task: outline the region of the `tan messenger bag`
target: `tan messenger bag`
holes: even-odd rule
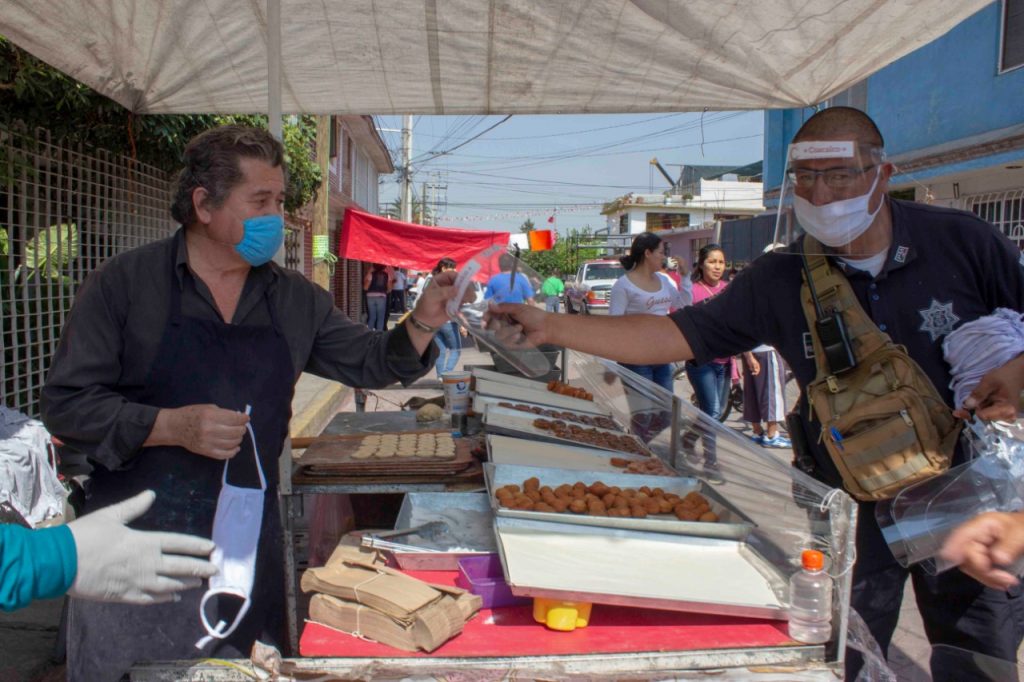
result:
[[[873,323],[858,301],[845,276],[822,255],[805,255],[801,300],[813,341],[817,376],[807,388],[808,400],[822,428],[820,437],[842,477],[846,491],[860,501],[876,501],[891,498],[903,488],[948,470],[961,426],[918,364]],[[821,245],[805,235],[804,251],[821,254]]]

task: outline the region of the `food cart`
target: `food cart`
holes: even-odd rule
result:
[[[549,391],[546,383],[476,369],[472,403],[486,455],[456,473],[394,476],[315,475],[317,457],[293,472],[285,499],[289,575],[288,602],[294,657],[280,662],[286,670],[354,678],[449,677],[685,677],[714,671],[723,679],[834,679],[841,676],[842,663],[835,653],[845,649],[855,516],[850,498],[802,475],[782,459],[713,421],[688,404],[614,363],[569,351],[565,356],[565,382],[591,395],[590,401]],[[405,572],[433,583],[455,583],[455,559],[473,551],[499,553],[504,577],[516,595],[593,603],[589,626],[560,633],[534,621],[529,604],[482,610],[458,635],[430,654],[406,652],[302,619],[294,553],[294,519],[301,515],[302,495],[309,493],[406,493],[396,528],[408,528],[441,518],[448,538],[408,535],[387,552]],[[505,509],[494,495],[500,487],[532,477],[554,487],[577,481],[629,487],[652,486],[681,495],[696,490],[706,497],[720,522],[700,523],[655,513],[642,520]],[[833,637],[828,645],[807,645],[790,640],[786,630],[787,578],[796,568],[801,549],[820,548],[830,559],[829,573],[834,576]],[[356,434],[420,435],[437,431],[437,424],[418,424],[411,412],[339,414],[309,449],[351,453]],[[239,670],[210,663],[140,665],[133,669],[132,679],[192,679],[243,679]],[[569,422],[579,418],[575,434],[539,427],[540,420]],[[711,457],[716,471],[713,483],[705,474]],[[491,545],[480,542],[480,527],[487,531]],[[405,555],[402,546],[424,550]]]

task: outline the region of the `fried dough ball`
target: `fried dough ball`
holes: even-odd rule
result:
[[[525,495],[533,502],[538,502],[542,500],[542,497],[538,490],[531,489],[526,491]]]
[[[702,522],[717,522],[719,519],[718,515],[711,511],[708,511],[701,515],[698,520]]]
[[[693,504],[697,502],[703,502],[704,500],[703,496],[699,493],[695,491],[690,491],[683,499],[684,502],[689,502]]]
[[[602,497],[610,491],[609,487],[601,481],[598,481],[591,485],[589,489],[591,493],[599,497]]]
[[[570,495],[572,487],[567,484],[563,484],[558,486],[555,491],[556,496],[561,497],[566,497]]]
[[[555,512],[555,508],[544,502],[537,502],[533,507],[533,511],[542,512],[548,512],[552,513]]]
[[[529,498],[523,498],[515,504],[514,509],[526,511],[531,511],[534,509],[535,505],[533,501],[529,500]]]
[[[615,508],[624,509],[628,510],[630,505],[628,499],[620,495],[615,498],[613,505]]]
[[[645,511],[649,514],[656,514],[660,513],[660,505],[657,499],[653,498],[649,498],[644,502],[644,507]]]
[[[532,477],[525,480],[523,486],[524,490],[528,491],[533,490],[539,490],[540,486],[540,480],[536,477]]]
[[[635,506],[631,508],[630,513],[633,518],[647,518],[647,511],[643,507],[639,506]]]
[[[631,462],[628,460],[623,458],[615,457],[611,457],[609,463],[613,466],[619,468],[625,468]]]
[[[507,496],[503,497],[499,496],[498,498],[499,505],[504,508],[514,508],[514,500],[511,496]]]
[[[664,497],[656,498],[659,506],[659,510],[658,513],[667,514],[673,512],[674,508],[674,504]]]
[[[583,513],[587,510],[587,506],[585,502],[581,499],[575,499],[569,506],[570,511],[574,513],[579,514]]]
[[[542,486],[539,490],[539,491],[542,495],[542,496],[548,493],[553,494],[553,489],[549,486]]]
[[[693,510],[682,505],[677,505],[674,511],[675,514],[678,519],[684,521],[696,521],[699,517],[699,515],[695,514]]]
[[[617,497],[613,492],[608,492],[602,496],[602,502],[608,507],[613,506]]]
[[[578,500],[583,501],[583,499],[587,494],[584,488],[573,488],[570,495],[573,498]]]
[[[558,513],[563,513],[567,511],[569,504],[565,499],[559,498],[555,498],[553,501],[548,503],[549,505],[553,507],[554,511]]]

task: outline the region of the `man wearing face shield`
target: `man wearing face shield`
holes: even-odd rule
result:
[[[71,447],[86,453],[94,465],[85,503],[87,512],[111,506],[150,488],[158,494],[152,508],[131,524],[134,529],[186,533],[214,539],[213,561],[218,571],[207,588],[184,591],[179,601],[142,608],[71,600],[68,641],[69,680],[116,680],[137,660],[249,657],[254,640],[284,646],[284,562],[277,495],[278,461],[288,430],[295,382],[303,370],[353,386],[372,388],[419,378],[433,366],[433,332],[448,320],[444,311],[455,273],[439,275],[419,298],[407,322],[388,332],[372,331],[335,309],[331,295],[296,272],[281,268],[271,260],[283,242],[283,205],[286,184],[283,146],[262,129],[228,125],[200,134],[187,145],[170,212],[182,226],[173,236],[112,257],[91,274],[78,293],[42,392],[42,415],[47,428]]]
[[[517,320],[532,343],[555,343],[629,364],[652,363],[733,356],[765,343],[775,347],[787,362],[802,390],[799,412],[815,477],[835,487],[843,487],[843,480],[821,442],[821,426],[808,410],[805,389],[817,376],[811,337],[801,300],[803,233],[814,236],[811,249],[843,272],[860,306],[880,330],[905,347],[949,407],[953,407],[949,370],[942,353],[942,338],[958,325],[989,314],[998,307],[1024,310],[1024,274],[1017,249],[993,227],[970,213],[892,199],[886,195],[893,167],[884,161],[882,136],[869,116],[853,108],[835,107],[819,112],[807,120],[793,139],[781,203],[778,240],[788,238],[789,248],[760,256],[734,280],[724,293],[703,305],[684,308],[665,318],[630,316],[616,318],[555,316],[524,307],[504,306],[499,309]],[[990,589],[956,570],[932,577],[917,567],[907,570],[894,559],[874,517],[874,503],[860,503],[852,605],[863,617],[882,648],[886,651],[897,623],[906,577],[911,576],[926,631],[932,644],[944,643],[1013,661],[1024,632],[1024,606],[1016,586],[1010,592]],[[966,679],[953,670],[932,669],[935,680]],[[848,656],[848,673],[854,673],[860,662]],[[964,455],[957,451],[954,464]]]

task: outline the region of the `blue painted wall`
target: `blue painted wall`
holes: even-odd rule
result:
[[[890,156],[921,149],[1024,123],[1024,67],[998,74],[1002,2],[994,2],[943,36],[870,76],[868,81],[867,110],[878,125],[886,141],[886,150]],[[814,113],[814,109],[767,110],[765,117],[765,190],[769,191],[781,185],[786,147],[804,120]]]

